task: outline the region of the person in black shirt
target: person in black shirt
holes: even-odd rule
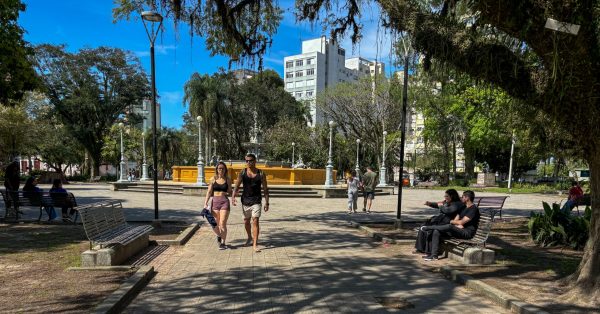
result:
[[[473,191],[465,191],[462,196],[462,200],[466,206],[449,224],[426,226],[420,228],[425,231],[432,231],[430,246],[431,249],[430,254],[424,257],[426,261],[438,260],[438,252],[440,240],[443,238],[447,238],[452,237],[462,239],[471,239],[475,234],[477,230],[480,218],[480,214],[478,208],[473,202],[475,195]]]
[[[239,190],[239,186],[243,183],[244,189],[241,198],[245,227],[248,237],[245,245],[247,246],[253,243],[254,252],[261,252],[257,245],[259,232],[259,219],[261,215],[261,210],[269,211],[269,195],[266,175],[260,169],[256,168],[256,156],[250,153],[246,155],[245,160],[247,167],[241,171],[235,183],[232,199],[232,205],[237,206],[236,197]],[[263,206],[262,202],[261,187],[264,191],[265,203]],[[253,232],[251,234],[251,228]]]
[[[426,201],[425,204],[430,207],[439,209],[439,214],[430,218],[425,224],[424,226],[435,225],[444,225],[449,224],[452,219],[466,207],[459,196],[458,192],[454,189],[449,189],[445,192],[444,201],[439,203]],[[414,254],[420,254],[427,253],[429,256],[430,250],[429,244],[432,234],[432,230],[424,230],[422,226],[418,231]]]

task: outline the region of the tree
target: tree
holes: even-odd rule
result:
[[[509,1],[487,0],[456,0],[434,1],[406,0],[378,0],[387,26],[394,32],[410,32],[412,47],[425,55],[424,62],[426,70],[432,59],[438,60],[474,77],[494,85],[546,115],[569,135],[578,148],[577,153],[589,163],[591,175],[592,214],[589,239],[579,268],[572,276],[573,289],[569,290],[568,297],[575,299],[585,295],[597,301],[600,297],[600,198],[600,77],[600,19],[599,2],[575,0],[557,1],[515,0]],[[245,39],[238,36],[251,22],[261,22],[261,14],[251,14],[245,19],[239,12],[262,6],[272,8],[272,1],[252,0],[235,2],[218,0],[214,2],[197,1],[186,7],[182,1],[162,1],[159,6],[177,20],[184,20],[180,14],[209,3],[220,9],[215,27],[207,26],[199,29],[209,33],[221,26],[234,32],[223,32],[221,38],[209,37],[209,42],[217,38],[221,47],[244,47]],[[360,38],[360,1],[346,1],[344,5],[332,6],[330,1],[301,0],[296,5],[299,11],[299,19],[315,21],[321,17],[333,30],[333,35],[342,35],[351,30],[354,43]],[[121,0],[120,12],[137,10],[142,7],[122,5],[143,2],[130,0]],[[556,30],[544,28],[549,16],[563,25]],[[267,24],[271,28],[278,19],[268,19],[266,24],[259,23],[252,25],[253,31]],[[578,32],[570,32],[564,23],[580,25]],[[212,49],[216,53],[229,52],[233,49]],[[245,55],[251,55],[255,50],[245,48]],[[343,12],[330,12],[343,7]]]
[[[33,90],[38,84],[35,73],[29,59],[33,54],[33,49],[23,39],[24,30],[17,23],[20,11],[25,11],[25,5],[19,0],[4,0],[0,2],[0,105],[9,106],[13,106],[24,97],[25,92]]]
[[[131,53],[115,48],[102,47],[93,49],[84,49],[76,54],[69,53],[61,46],[40,45],[36,49],[36,68],[43,84],[44,91],[55,112],[69,133],[85,148],[93,162],[93,168],[92,177],[99,172],[102,148],[104,144],[104,136],[117,119],[125,113],[125,109],[141,103],[149,92],[148,80],[138,60]]]

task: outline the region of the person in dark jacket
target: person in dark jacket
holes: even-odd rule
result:
[[[425,226],[436,225],[443,225],[448,224],[465,208],[465,204],[461,200],[458,193],[455,189],[449,189],[445,191],[444,201],[438,203],[428,201],[424,204],[430,207],[439,209],[439,214],[429,219],[425,224]],[[414,254],[430,254],[429,240],[433,232],[424,230],[422,226],[418,231]]]
[[[72,222],[71,216],[75,213],[74,208],[73,210],[74,205],[69,197],[67,190],[63,188],[62,181],[61,179],[54,179],[52,187],[49,191],[50,196],[55,204],[60,204],[62,211],[62,218],[63,222]]]
[[[4,185],[6,189],[7,193],[9,193],[11,199],[17,199],[18,195],[17,191],[19,190],[20,181],[20,177],[19,164],[17,161],[13,161],[5,168]],[[7,206],[6,210],[8,211],[12,206],[16,212],[18,210],[18,206],[17,202],[12,203],[12,205],[10,201],[5,205]],[[23,214],[23,211],[18,213]]]
[[[41,203],[41,205],[48,215],[50,221],[56,218],[56,215],[54,207],[44,199],[43,194],[43,190],[37,186],[38,182],[38,178],[32,176],[27,179],[25,184],[22,189],[24,197],[28,198],[32,203]]]

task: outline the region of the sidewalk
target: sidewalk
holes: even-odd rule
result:
[[[246,237],[240,216],[234,213],[230,218],[230,233],[228,241],[234,248],[222,251],[218,250],[215,235],[207,228],[201,228],[185,247],[168,251],[167,255],[154,262],[157,275],[124,312],[129,313],[164,312],[190,312],[215,313],[228,312],[251,313],[385,313],[389,311],[376,302],[376,297],[400,297],[412,304],[415,308],[402,310],[403,313],[456,313],[463,312],[492,313],[505,313],[503,309],[434,273],[428,273],[416,268],[411,261],[388,257],[376,252],[368,238],[347,226],[345,221],[334,220],[322,222],[318,218],[309,220],[303,217],[278,215],[261,225],[262,252],[254,253],[251,247],[243,247]]]

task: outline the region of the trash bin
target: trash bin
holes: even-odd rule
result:
[[[408,178],[403,178],[402,181],[402,186],[410,186],[410,182]]]

